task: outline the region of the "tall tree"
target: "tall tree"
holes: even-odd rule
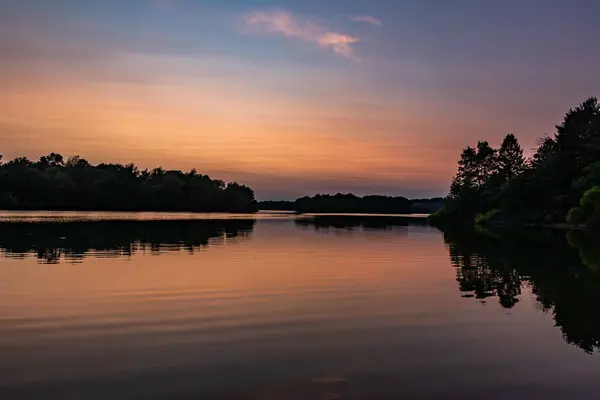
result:
[[[454,190],[450,190],[452,195],[458,195],[459,192],[467,188],[475,188],[479,185],[478,176],[479,174],[478,169],[477,150],[471,147],[464,148],[458,163],[458,171],[453,181],[453,186]]]
[[[567,152],[575,155],[578,161],[589,152],[597,154],[599,150],[596,145],[599,143],[597,141],[600,137],[600,105],[596,97],[591,97],[573,109],[570,109],[566,114],[562,123],[556,126],[557,132],[556,137],[556,141],[560,151]]]
[[[479,141],[477,145],[476,167],[477,171],[477,185],[481,187],[486,184],[489,179],[496,173],[498,168],[496,155],[497,151],[489,145],[488,141]]]
[[[523,151],[514,134],[507,134],[502,143],[498,153],[498,158],[497,158],[500,177],[503,181],[509,180],[523,173],[525,166],[525,160],[523,155]]]
[[[538,139],[538,147],[531,161],[531,166],[536,169],[543,165],[549,158],[557,152],[557,144],[554,138],[547,136]]]

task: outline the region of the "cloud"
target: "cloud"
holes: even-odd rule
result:
[[[358,22],[363,22],[371,24],[377,26],[382,26],[383,24],[381,21],[376,18],[372,16],[357,16],[351,18],[351,21]]]
[[[326,47],[330,45],[334,52],[343,56],[348,57],[352,57],[353,53],[353,49],[351,45],[358,42],[358,39],[347,35],[332,32],[328,32],[317,39],[319,44]]]
[[[271,33],[283,35],[287,37],[299,39],[307,42],[311,42],[321,47],[330,49],[337,54],[349,58],[354,58],[354,48],[351,46],[361,40],[350,35],[331,31],[326,27],[310,21],[299,19],[289,12],[285,11],[258,11],[245,16],[245,22],[247,27],[258,33]]]

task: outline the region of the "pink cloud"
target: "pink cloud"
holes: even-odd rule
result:
[[[377,26],[382,26],[383,24],[381,21],[376,18],[372,16],[355,16],[357,17],[352,17],[351,20],[357,22],[363,22],[371,24]]]
[[[325,34],[318,38],[318,43],[323,46],[331,46],[331,47],[335,53],[342,55],[346,57],[352,57],[353,53],[353,49],[351,45],[360,41],[356,38],[352,37],[348,35],[330,32]]]
[[[263,33],[274,33],[316,44],[321,47],[330,49],[337,54],[349,58],[353,58],[354,52],[353,44],[358,43],[360,39],[347,34],[330,31],[328,28],[313,22],[299,19],[291,13],[286,11],[259,11],[246,15],[245,20],[246,26],[254,32]]]

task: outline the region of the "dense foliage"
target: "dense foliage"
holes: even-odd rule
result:
[[[52,153],[33,162],[24,157],[0,164],[0,209],[87,210],[184,211],[219,212],[254,212],[257,208],[254,193],[249,187],[235,183],[227,183],[199,174],[195,170],[185,173],[180,171],[157,168],[150,170],[141,170],[133,164],[105,164],[93,165],[77,155],[66,160],[59,154]]]
[[[359,197],[352,194],[338,194],[334,195],[326,195],[318,194],[312,197],[303,197],[296,200],[294,204],[295,211],[303,213],[380,213],[384,214],[412,213],[412,205],[411,201],[404,197],[370,196]]]
[[[511,134],[506,136],[499,149],[494,149],[485,141],[479,142],[476,147],[465,147],[458,163],[458,171],[452,182],[450,193],[443,210],[431,219],[435,222],[453,219],[473,221],[477,215],[478,221],[545,223],[565,223],[568,217],[569,223],[581,223],[589,226],[600,225],[600,107],[596,98],[590,98],[575,108],[568,111],[562,123],[556,127],[556,133],[552,136],[541,138],[536,152],[530,159],[526,159],[516,137]]]

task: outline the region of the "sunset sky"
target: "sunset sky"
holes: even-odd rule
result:
[[[483,138],[497,146],[507,131],[517,135],[527,152],[534,146],[536,137],[552,133],[567,109],[600,92],[600,45],[597,38],[600,1],[516,0],[279,0],[0,0],[0,151],[6,159],[24,155],[34,159],[53,151],[66,155],[79,154],[91,162],[133,162],[142,167],[193,169],[219,179],[234,180],[250,185],[260,199],[290,199],[317,192],[342,192],[390,194],[412,197],[446,195],[461,149]]]

